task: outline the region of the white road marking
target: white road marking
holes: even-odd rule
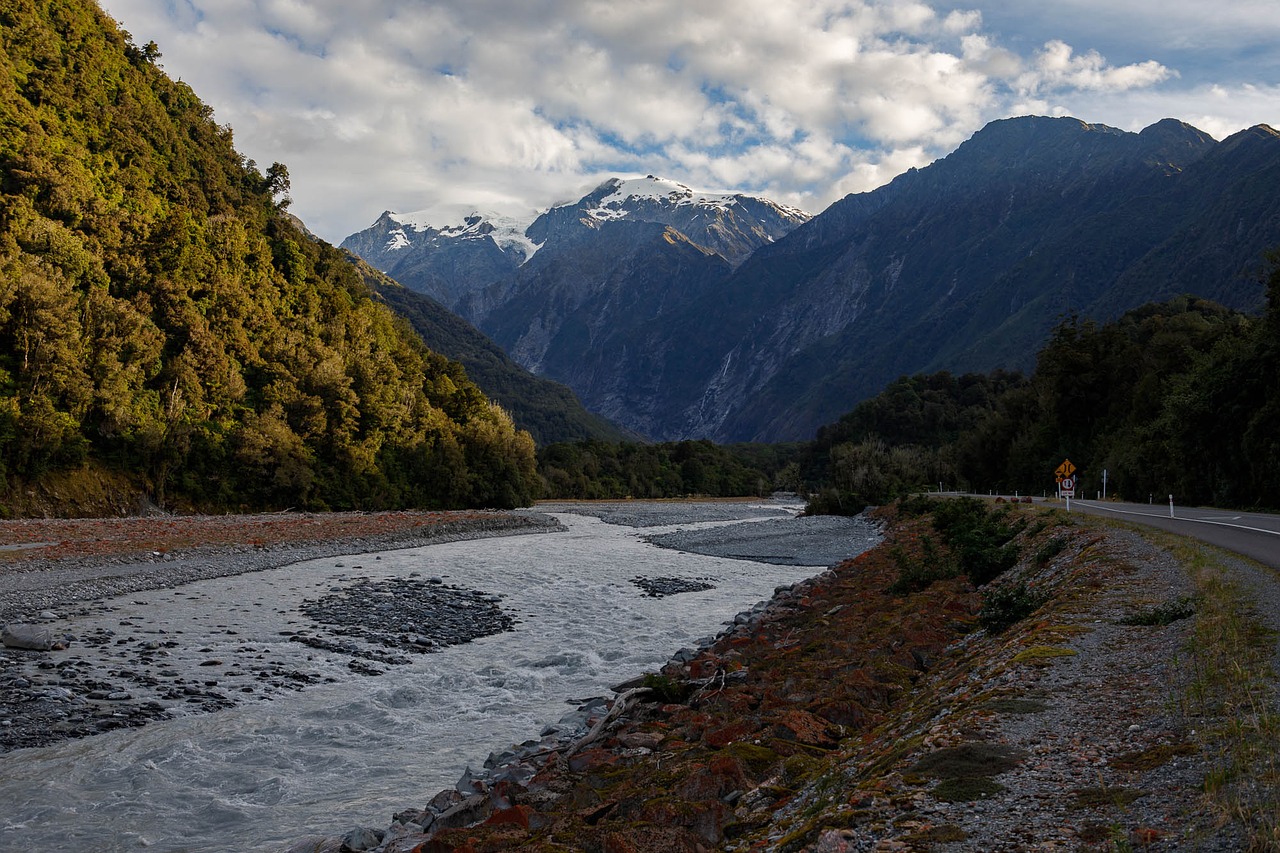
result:
[[[1177,521],[1183,521],[1195,523],[1201,523],[1227,527],[1276,536],[1280,536],[1280,531],[1237,524],[1233,524],[1223,521],[1178,516],[1171,518],[1163,514],[1120,510],[1085,501],[1077,501],[1082,505],[1097,509],[1121,514],[1134,515],[1152,518],[1159,518]]]

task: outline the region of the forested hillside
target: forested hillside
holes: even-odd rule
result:
[[[490,399],[497,401],[512,417],[518,427],[528,431],[538,445],[581,440],[621,441],[635,437],[601,416],[588,411],[567,386],[533,374],[519,365],[481,332],[429,296],[409,289],[354,256],[349,256],[367,284],[380,300],[406,320],[429,347],[456,360],[464,366],[468,374]]]
[[[532,441],[487,401],[458,365],[430,352],[403,322],[377,303],[340,251],[305,238],[285,216],[289,173],[278,163],[264,171],[234,152],[231,134],[187,86],[164,75],[155,44],[139,47],[89,0],[0,0],[0,479],[0,512],[29,509],[28,496],[83,475],[175,508],[347,508],[523,504],[530,499],[535,477]]]
[[[809,482],[826,487],[814,508],[823,511],[854,511],[911,490],[944,484],[984,492],[1036,494],[1054,489],[1053,469],[1066,457],[1076,465],[1080,492],[1091,498],[1103,489],[1102,472],[1107,470],[1109,495],[1143,502],[1172,494],[1179,503],[1242,507],[1280,508],[1280,316],[1280,270],[1270,273],[1267,310],[1260,319],[1188,296],[1136,309],[1105,325],[1073,318],[1059,325],[1038,356],[1035,372],[1025,380],[1005,374],[952,376],[947,373],[903,378],[820,433],[805,454],[802,467]]]

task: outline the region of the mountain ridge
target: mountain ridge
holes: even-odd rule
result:
[[[340,245],[412,289],[432,297],[475,322],[480,316],[467,300],[473,294],[512,275],[546,246],[550,252],[566,245],[575,245],[607,223],[622,221],[655,223],[675,227],[686,239],[722,256],[736,267],[758,246],[774,241],[808,218],[806,212],[748,194],[697,191],[683,184],[649,175],[642,178],[608,178],[577,201],[559,204],[526,219],[479,212],[472,208],[430,209],[406,215],[385,211],[370,227],[345,238]]]
[[[589,408],[659,441],[698,438],[732,441],[801,439],[903,373],[1026,368],[1058,318],[1075,314],[1110,319],[1145,302],[1190,293],[1242,310],[1258,309],[1263,295],[1257,272],[1280,227],[1280,133],[1262,124],[1218,141],[1187,123],[1170,117],[1135,132],[1069,117],[1026,116],[992,121],[944,158],[903,173],[876,190],[845,196],[814,217],[786,220],[786,234],[750,234],[751,250],[734,254],[732,238],[718,244],[711,210],[734,210],[735,195],[706,196],[656,178],[606,181],[578,201],[547,210],[525,232],[540,248],[532,258],[463,296],[453,306],[526,367],[569,385]],[[662,214],[644,228],[634,215],[663,200]],[[688,252],[698,245],[720,260]]]

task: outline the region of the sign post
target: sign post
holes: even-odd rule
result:
[[[1076,472],[1076,467],[1069,459],[1065,459],[1055,470],[1055,475],[1058,485],[1058,496],[1067,498],[1068,502],[1067,506],[1069,511],[1069,498],[1074,497],[1075,480],[1072,475]]]

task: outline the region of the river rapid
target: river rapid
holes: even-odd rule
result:
[[[385,826],[396,810],[422,806],[435,792],[452,786],[468,766],[479,768],[489,753],[532,738],[588,697],[611,695],[610,686],[660,667],[675,651],[716,633],[737,614],[831,563],[824,552],[813,565],[784,565],[656,547],[643,537],[730,523],[702,521],[691,508],[690,523],[636,528],[576,514],[557,514],[567,532],[466,541],[338,559],[329,558],[126,596],[70,625],[73,633],[133,630],[152,636],[181,637],[164,664],[183,676],[212,671],[209,662],[265,657],[305,671],[321,683],[274,695],[246,690],[241,704],[212,713],[187,714],[135,728],[0,755],[0,849],[43,851],[121,850],[206,851],[281,850],[303,835],[337,835],[355,826]],[[412,658],[375,676],[353,674],[350,657],[288,640],[307,625],[304,604],[356,582],[431,578],[488,595],[514,621],[514,629]],[[848,558],[875,544],[875,528],[860,521],[840,530],[839,551]],[[653,598],[636,578],[674,578],[710,588]],[[735,509],[740,522],[782,517],[800,533],[804,524],[770,505]],[[52,656],[91,653],[75,645]]]

